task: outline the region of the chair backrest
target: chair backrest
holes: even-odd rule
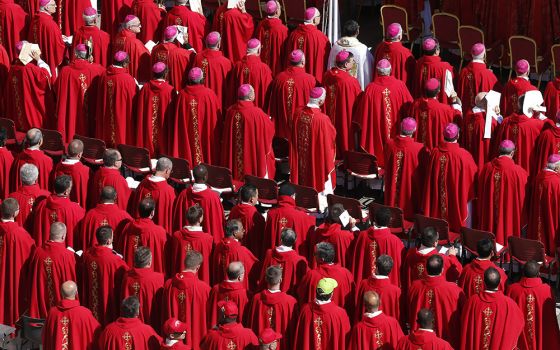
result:
[[[278,188],[277,184],[274,180],[262,178],[254,176],[249,175],[245,175],[245,183],[254,185],[258,189],[258,193],[259,199],[268,200],[277,200],[278,196]]]
[[[462,57],[468,59],[472,59],[471,50],[472,46],[477,43],[485,43],[484,32],[480,29],[473,26],[464,25],[459,27],[459,40],[462,53],[461,52]]]
[[[33,318],[26,316],[22,316],[22,332],[21,337],[35,344],[42,344],[42,333],[45,322],[44,319]]]
[[[415,229],[419,237],[426,227],[434,227],[438,233],[440,241],[445,240],[449,240],[449,226],[447,221],[442,219],[428,217],[420,214],[415,214]]]
[[[408,24],[408,14],[406,9],[402,7],[396,5],[392,5],[383,5],[381,8],[381,24],[382,28],[383,38],[385,38],[385,33],[386,27],[390,24],[394,23],[398,23],[401,25],[403,32],[403,39],[405,38],[409,41]]]
[[[361,203],[357,199],[334,195],[335,194],[328,194],[327,197],[327,202],[329,207],[335,204],[342,204],[347,211],[350,215],[352,217],[360,222],[364,221],[363,220],[362,212],[361,207]]]
[[[276,158],[288,158],[289,156],[290,150],[290,146],[289,142],[286,138],[280,137],[275,136],[273,139],[272,144],[273,151]]]
[[[404,230],[404,215],[402,209],[395,207],[386,206],[375,202],[371,202],[368,207],[369,209],[369,215],[370,219],[374,217],[376,211],[382,208],[386,208],[390,210],[391,214],[391,220],[388,227],[391,228],[399,228]]]
[[[104,141],[99,139],[87,137],[76,134],[75,133],[74,138],[82,141],[84,145],[83,157],[91,160],[102,159],[106,149],[106,145]]]
[[[282,7],[285,18],[286,23],[291,22],[303,22],[304,18],[304,13],[307,7],[306,0],[300,1],[302,0],[282,0]]]
[[[530,260],[534,260],[538,262],[545,262],[545,249],[543,243],[539,241],[535,240],[520,238],[521,237],[509,236],[508,239],[508,247],[511,257],[521,263],[524,263]]]
[[[15,124],[13,120],[5,118],[0,118],[0,128],[5,128],[7,132],[7,138],[10,139],[14,140],[16,139],[15,128]]]
[[[263,17],[262,13],[261,2],[260,0],[246,0],[245,4],[246,10],[249,13],[256,19],[259,19]]]
[[[64,152],[65,150],[63,139],[61,133],[56,130],[44,129],[40,129],[43,135],[43,142],[40,148],[46,151],[57,152],[61,151]]]
[[[310,187],[293,184],[291,184],[294,188],[296,196],[295,202],[297,206],[306,209],[314,209],[318,212],[320,209],[318,193],[314,188]]]
[[[462,246],[468,250],[468,251],[478,257],[477,248],[477,243],[482,239],[489,239],[495,242],[495,236],[493,233],[485,231],[473,229],[471,228],[461,227],[460,231]],[[496,254],[495,243],[494,245],[494,251]]]
[[[460,21],[458,17],[452,14],[448,13],[441,12],[433,14],[432,18],[432,22],[434,35],[441,43],[449,43],[454,42],[459,43],[459,33]]]
[[[170,178],[178,182],[184,182],[185,179],[192,182],[192,176],[191,171],[188,160],[181,158],[177,158],[168,156],[164,156],[171,160],[173,167],[170,176]]]
[[[553,74],[555,75],[560,72],[560,44],[556,44],[551,47],[551,55],[553,67]]]
[[[121,154],[123,162],[123,164],[130,168],[140,169],[147,168],[151,169],[151,164],[149,151],[145,148],[143,148],[122,144],[118,144],[117,148]]]
[[[535,40],[531,38],[524,36],[511,36],[509,40],[510,67],[513,69],[516,62],[521,59],[526,59],[529,63],[534,72],[538,73],[537,54],[537,45]]]
[[[234,188],[231,170],[227,168],[207,164],[203,164],[207,169],[208,173],[208,177],[207,184],[212,187],[221,189],[228,188],[235,190]]]
[[[345,169],[361,175],[369,175],[378,174],[378,164],[376,156],[368,153],[352,151],[346,151],[343,165]]]

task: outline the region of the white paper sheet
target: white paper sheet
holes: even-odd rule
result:
[[[24,43],[22,48],[18,57],[21,62],[25,65],[26,65],[34,59],[31,57],[31,53],[36,51],[40,54],[41,52],[39,46],[36,44],[28,43]]]
[[[492,120],[493,118],[497,119],[497,116],[495,112],[496,107],[499,106],[500,102],[501,94],[493,90],[491,90],[486,94],[485,98],[487,102],[486,115],[484,134],[485,139],[491,139],[491,132]]]
[[[523,105],[523,113],[528,117],[533,117],[533,112],[537,111],[542,112],[546,112],[546,107],[541,106],[544,102],[542,94],[539,90],[535,90],[531,91],[527,91],[525,94],[525,97]]]
[[[239,1],[240,0],[228,0],[227,8],[229,9],[236,8]]]
[[[158,43],[151,41],[153,40],[149,40],[145,45],[145,46],[148,50],[151,53],[153,49],[157,44]]]
[[[203,10],[201,2],[201,0],[189,0],[189,4],[191,11],[203,14]]]
[[[451,97],[455,92],[453,84],[453,78],[452,73],[448,70],[446,70],[445,79],[445,87],[444,89],[447,96],[447,97]]]
[[[348,212],[348,211],[345,210],[339,217],[340,221],[341,221],[342,227],[345,227],[350,223],[351,217]]]

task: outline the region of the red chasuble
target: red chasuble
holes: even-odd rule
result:
[[[408,220],[413,220],[414,214],[418,212],[419,203],[423,184],[423,175],[419,165],[424,152],[422,152],[423,144],[416,141],[411,137],[398,136],[391,140],[388,140],[386,145],[384,146],[385,150],[384,158],[385,162],[385,186],[384,197],[386,205],[402,208],[404,217]]]
[[[530,118],[523,114],[516,114],[514,113],[505,119],[498,127],[496,133],[494,150],[494,154],[497,154],[498,147],[500,142],[506,139],[513,141],[516,147],[516,151],[513,158],[515,162],[528,172],[530,171],[530,166],[532,154],[537,138],[544,127],[544,122],[538,119]]]
[[[165,133],[168,137],[167,153],[171,156],[187,159],[192,167],[201,163],[214,164],[218,164],[220,147],[218,140],[221,138],[221,103],[214,92],[210,89],[202,85],[189,85],[179,92],[174,113],[168,120],[167,130]]]
[[[395,349],[400,350],[415,350],[420,349],[443,350],[453,350],[450,344],[442,339],[438,338],[435,333],[425,330],[416,330],[409,335],[402,338],[397,345]]]
[[[247,328],[243,328],[243,325],[239,323],[231,323],[218,326],[217,328],[211,329],[202,341],[200,349],[207,350],[216,350],[229,349],[247,350],[252,349],[258,345],[259,343],[258,339],[251,329]]]
[[[335,258],[335,262],[346,268],[350,269],[352,264],[352,260],[354,252],[353,245],[353,241],[355,237],[353,231],[343,230],[340,223],[325,223],[316,228],[315,232],[309,237],[310,244],[309,245],[308,259],[312,268],[316,267],[318,263],[314,258],[314,249],[316,245],[321,242],[327,242],[333,245],[333,247],[336,253]]]
[[[491,90],[499,90],[499,84],[498,80],[491,69],[487,68],[486,64],[481,62],[471,62],[461,70],[458,82],[457,93],[461,101],[464,111],[470,110],[471,108],[475,106],[475,98],[478,93],[483,92],[487,92]]]
[[[70,142],[73,138],[75,134],[86,136],[94,136],[96,111],[97,105],[97,93],[99,85],[100,77],[106,70],[100,65],[81,59],[75,59],[70,65],[63,68],[55,84],[55,89],[57,98],[56,113],[57,121],[56,128],[63,136],[64,142]]]
[[[383,41],[377,47],[375,51],[375,62],[378,62],[383,59],[387,59],[391,64],[391,76],[405,83],[408,88],[412,90],[414,76],[416,65],[416,61],[411,51],[407,48],[403,46],[401,42]],[[374,77],[377,77],[377,70],[374,68]]]
[[[465,224],[468,214],[467,203],[475,197],[475,180],[478,169],[471,155],[464,149],[460,148],[458,143],[443,142],[436,148],[431,151],[428,164],[426,170],[426,178],[424,188],[423,203],[424,215],[430,217],[441,218],[447,220],[449,224],[449,229],[453,232],[459,232],[461,227]]]
[[[446,104],[451,101],[445,92],[446,84],[446,71],[449,71],[453,76],[453,67],[448,62],[442,61],[441,56],[422,56],[416,63],[413,94],[415,98],[421,98],[424,94],[424,84],[430,79],[434,78],[440,81],[441,90],[437,97],[439,101]]]
[[[267,268],[271,266],[281,266],[282,270],[282,279],[280,287],[281,291],[288,293],[293,296],[297,296],[297,288],[301,283],[308,270],[308,266],[307,261],[294,250],[289,250],[285,251],[276,249],[269,249],[266,253],[263,261],[260,279],[260,285],[264,287],[266,284],[265,277]]]
[[[153,79],[145,84],[138,94],[137,99],[137,113],[135,117],[137,123],[137,127],[135,131],[136,136],[134,138],[136,146],[146,148],[153,157],[163,153],[163,145],[166,141],[166,135],[163,134],[163,128],[174,108],[173,103],[177,94],[173,87],[164,80],[155,80]]]
[[[278,196],[278,206],[267,212],[267,216],[264,237],[264,249],[274,249],[277,245],[281,244],[280,239],[281,233],[284,228],[291,228],[297,233],[297,238],[293,248],[303,257],[308,256],[306,242],[309,235],[314,231],[316,219],[312,216],[307,214],[304,209],[296,207],[294,198],[287,196]]]
[[[193,67],[198,67],[202,69],[204,73],[204,85],[214,91],[214,92],[218,98],[219,104],[217,108],[221,109],[222,106],[227,99],[226,96],[229,95],[228,89],[229,85],[228,82],[230,79],[230,73],[233,67],[232,61],[224,56],[222,52],[220,51],[209,49],[204,49],[195,56]]]
[[[296,184],[311,187],[320,192],[325,191],[325,183],[330,179],[334,189],[336,185],[336,178],[333,174],[335,167],[334,163],[336,150],[336,130],[330,121],[329,117],[321,112],[319,108],[311,107],[304,107],[297,110],[294,114],[292,136],[290,141],[291,145],[290,156],[291,181]]]
[[[91,190],[88,197],[89,207],[92,208],[98,203],[101,191],[106,186],[111,186],[117,191],[117,201],[116,203],[119,208],[125,210],[127,207],[131,191],[125,179],[121,174],[120,169],[101,167],[96,172],[93,178]]]
[[[50,229],[51,224],[58,221],[64,223],[67,229],[66,241],[66,245],[70,247],[75,247],[74,234],[77,236],[80,229],[79,225],[85,214],[85,210],[76,203],[71,201],[68,197],[63,197],[56,195],[53,195],[40,202],[35,210],[33,226],[34,237],[37,245],[41,245],[49,239]]]
[[[382,303],[379,309],[385,314],[399,320],[401,315],[400,309],[401,301],[401,289],[395,285],[391,283],[390,279],[384,276],[371,276],[366,279],[362,280],[358,286],[355,301],[355,320],[358,321],[363,318],[363,316],[365,309],[363,298],[364,294],[369,291],[374,291],[380,296]]]
[[[461,129],[462,133],[460,138],[460,142],[463,148],[467,149],[471,154],[475,162],[479,168],[482,168],[485,164],[491,160],[491,138],[484,138],[484,132],[486,116],[486,111],[475,107],[467,112],[464,117],[464,121]],[[491,124],[491,135],[493,135],[498,123],[494,118]]]
[[[521,77],[517,77],[508,81],[504,87],[502,94],[501,102],[500,107],[500,113],[504,116],[509,116],[514,113],[521,113],[518,106],[518,98],[522,95],[529,91],[538,90],[528,79]]]
[[[53,172],[53,179],[61,175],[69,175],[72,179],[72,189],[69,197],[71,201],[78,203],[83,208],[85,208],[87,204],[88,187],[91,170],[90,168],[79,161],[79,160],[75,163],[69,160],[65,160],[57,164]],[[55,183],[52,180],[51,183]]]
[[[138,350],[147,350],[158,349],[161,339],[151,326],[144,324],[139,318],[129,318],[119,317],[116,321],[110,324],[104,329],[99,338],[99,345],[100,349],[113,350],[131,349]]]
[[[294,119],[293,115],[297,107],[303,106],[308,102],[311,89],[316,86],[316,81],[315,77],[305,72],[303,68],[299,67],[290,67],[277,75],[272,82],[270,86],[265,110],[270,114],[275,124],[276,136],[289,139],[291,136]]]
[[[56,0],[57,9],[54,15],[54,17],[61,30],[63,35],[69,36],[74,35],[75,31],[82,25],[83,21],[83,13],[85,9],[91,6],[91,1],[87,0]]]
[[[0,304],[0,323],[6,325],[13,326],[27,308],[26,301],[26,296],[27,292],[30,287],[27,282],[29,270],[29,264],[32,252],[35,248],[35,243],[27,231],[14,222],[0,222],[0,297],[2,301]]]
[[[501,278],[499,288],[500,291],[505,291],[505,284],[508,278],[504,270],[491,261],[489,260],[482,260],[477,258],[470,263],[464,266],[458,281],[458,284],[463,290],[467,299],[476,294],[479,294],[484,291],[484,273],[488,268],[492,267],[499,271]]]
[[[177,46],[175,43],[166,42],[159,44],[153,48],[151,55],[151,61],[152,65],[158,62],[163,62],[166,64],[168,71],[167,77],[169,84],[173,86],[178,91],[182,89],[187,83],[187,77],[188,71],[195,56],[195,52],[192,50],[187,50]]]
[[[47,350],[68,349],[76,349],[91,350],[96,349],[97,337],[101,331],[100,324],[93,316],[90,310],[85,307],[81,306],[79,300],[64,300],[60,301],[57,305],[49,310],[42,334],[43,340],[43,349]]]
[[[10,191],[9,185],[10,183],[10,170],[14,159],[12,153],[5,147],[0,147],[0,182],[1,180],[0,189],[0,198],[4,199],[7,198]]]
[[[133,217],[138,217],[138,207],[141,201],[146,198],[152,198],[155,202],[156,206],[153,221],[164,228],[167,233],[171,234],[173,231],[173,208],[176,196],[174,188],[169,185],[166,181],[154,181],[152,176],[148,176],[141,182],[131,197],[129,205],[129,211]]]
[[[480,294],[472,296],[468,301],[462,312],[462,322],[460,344],[460,350],[499,349],[515,349],[524,327],[524,317],[522,311],[515,302],[500,291],[492,292],[485,291]]]
[[[34,43],[38,44],[41,50],[41,56],[49,66],[54,81],[58,75],[57,68],[62,62],[66,48],[65,44],[62,39],[62,34],[60,28],[51,16],[45,12],[39,12],[33,16],[30,25],[28,37],[28,41]]]
[[[211,30],[221,33],[221,49],[226,57],[235,62],[239,61],[244,55],[246,51],[246,43],[252,37],[254,30],[254,25],[252,16],[248,13],[242,13],[238,8],[227,9],[227,4],[223,4],[216,12]]]
[[[333,302],[321,305],[312,302],[303,306],[298,320],[294,338],[294,348],[305,350],[342,350],[346,349],[347,340],[350,330],[350,324],[348,316],[345,310],[337,305]]]
[[[271,328],[278,333],[283,335],[279,349],[288,350],[292,342],[293,333],[297,318],[297,300],[293,297],[281,291],[273,292],[267,289],[265,289],[253,297],[250,306],[247,323],[253,330],[256,334],[260,334],[267,328]]]
[[[250,175],[272,179],[274,179],[275,173],[275,160],[272,146],[272,142],[274,135],[274,124],[270,119],[270,117],[259,108],[251,101],[239,101],[227,110],[223,131],[222,144],[222,165],[231,169],[233,180],[244,181],[244,175]]]
[[[556,77],[556,78],[548,83],[545,90],[544,95],[544,104],[547,109],[547,115],[551,116],[555,116],[560,109],[560,77]]]
[[[131,11],[132,0],[101,0],[101,7],[104,13],[100,25],[102,30],[108,33],[112,38],[116,36],[120,25],[128,13],[129,15]]]
[[[434,330],[438,336],[447,341],[455,347],[458,347],[461,311],[466,301],[466,298],[461,288],[457,286],[454,282],[447,282],[444,276],[428,276],[426,279],[413,282],[408,292],[408,322],[414,329],[418,329],[418,325],[416,322],[417,313],[423,308],[427,308],[431,309],[435,317]]]
[[[228,266],[231,262],[238,261],[243,263],[245,270],[245,278],[242,285],[247,288],[256,284],[257,275],[260,271],[253,269],[258,260],[251,252],[233,237],[223,238],[215,247],[212,259],[212,276],[213,284],[219,283],[227,279],[227,274],[226,274]]]
[[[126,52],[129,56],[130,62],[127,68],[128,72],[139,82],[145,82],[150,79],[151,65],[150,67],[151,60],[150,53],[141,40],[136,37],[136,34],[127,29],[123,29],[113,38],[113,52],[122,51]]]
[[[325,103],[323,107],[325,112],[330,118],[333,125],[337,129],[336,147],[337,159],[343,159],[345,151],[354,149],[354,134],[352,130],[352,120],[354,103],[361,92],[361,88],[358,80],[347,72],[338,68],[334,67],[325,73],[323,79],[323,83],[327,91]]]
[[[242,202],[242,203],[236,205],[230,210],[229,220],[235,219],[240,220],[243,226],[245,233],[242,243],[244,245],[260,260],[264,257],[265,252],[262,248],[263,233],[265,226],[265,219],[261,213],[259,213],[255,206],[248,204]]]
[[[438,254],[444,259],[444,269],[443,273],[445,276],[447,281],[454,282],[458,279],[462,271],[462,266],[457,257],[453,256],[443,255],[438,253],[436,249],[433,249],[428,252],[421,253],[417,247],[408,251],[403,263],[402,271],[403,275],[402,283],[403,291],[406,292],[413,281],[427,278],[426,263],[429,257],[433,255]]]
[[[20,5],[16,4],[13,0],[0,0],[0,26],[3,30],[0,34],[0,42],[5,48],[11,61],[15,60],[18,56],[16,49],[16,43],[22,40],[26,37],[28,29],[29,16]]]
[[[298,288],[298,300],[300,304],[311,302],[316,298],[316,288],[318,283],[321,279],[326,277],[335,279],[338,283],[338,287],[334,290],[332,300],[337,306],[345,307],[349,314],[351,315],[351,311],[354,300],[354,292],[355,286],[351,272],[338,264],[321,264],[312,270],[308,271]]]
[[[208,24],[205,16],[199,13],[191,11],[189,7],[185,5],[176,5],[168,12],[165,19],[164,18],[165,27],[175,25],[186,26],[188,29],[188,43],[193,47],[196,52],[204,50],[203,41],[208,28]]]
[[[29,232],[33,231],[33,213],[40,201],[50,196],[50,192],[42,189],[36,184],[27,186],[25,185],[21,186],[16,192],[13,192],[7,197],[16,199],[18,201],[20,210],[18,215],[15,220],[20,226],[25,228]]]
[[[529,203],[527,238],[538,240],[544,244],[546,254],[550,256],[555,256],[556,247],[560,246],[560,236],[558,233],[560,226],[560,175],[554,171],[548,170],[542,170],[536,177],[534,181],[531,197]]]
[[[193,350],[200,350],[199,344],[207,331],[207,304],[210,291],[208,284],[199,280],[194,273],[188,272],[181,272],[165,282],[162,307],[163,313],[162,319],[166,320],[171,317],[176,317],[181,321],[186,323],[188,328],[187,333],[187,344],[191,346]]]
[[[384,165],[383,155],[385,146],[388,140],[398,135],[399,124],[401,119],[407,116],[408,111],[413,101],[411,96],[404,82],[390,76],[378,76],[366,88],[364,93],[357,102],[355,121],[361,126],[360,142],[360,146],[364,151],[377,156],[380,166]]]
[[[443,141],[443,132],[447,123],[455,123],[461,126],[461,112],[455,109],[449,105],[441,102],[434,98],[418,98],[413,103],[411,108],[410,115],[418,122],[418,127],[415,136],[416,141],[423,143],[428,149],[432,149],[436,147]]]
[[[553,348],[560,344],[560,331],[557,325],[557,319],[555,311],[555,295],[552,287],[544,283],[539,277],[533,278],[522,277],[521,281],[513,284],[509,286],[507,295],[514,300],[522,311],[525,321],[525,326],[519,341],[518,345],[520,349],[527,349],[544,350]]]
[[[125,272],[127,268],[126,264],[122,258],[109,248],[104,246],[95,246],[84,253],[82,257],[81,270],[82,282],[81,295],[83,298],[83,302],[92,312],[94,316],[102,325],[106,325],[116,319],[119,309],[120,302],[119,297],[121,293],[120,289]]]
[[[546,167],[548,161],[548,157],[553,154],[560,153],[560,127],[551,123],[545,123],[543,130],[537,138],[533,150],[533,154],[531,155],[530,170],[530,178],[534,179],[540,171]]]
[[[93,62],[99,64],[104,67],[107,67],[111,61],[110,41],[110,37],[108,33],[101,30],[95,25],[89,26],[84,25],[76,31],[73,37],[73,48],[80,43],[85,44],[86,41],[91,39],[93,47],[92,54],[93,58]]]
[[[285,51],[285,43],[288,37],[288,29],[282,22],[281,18],[264,18],[259,24],[256,30],[256,36],[261,43],[261,60],[270,67],[270,68],[274,77],[275,76],[282,71],[283,63],[284,65],[283,59]]]
[[[5,87],[7,82],[7,78],[10,68],[10,63],[11,61],[4,47],[0,44],[0,85]],[[3,115],[5,112],[5,92],[0,95],[0,115]],[[0,40],[1,42],[1,37]]]
[[[164,274],[152,270],[152,268],[132,268],[125,273],[122,282],[120,301],[130,296],[135,296],[139,298],[140,304],[140,313],[138,317],[143,322],[159,329],[161,322],[161,311],[162,297],[164,282]]]
[[[161,8],[160,5],[152,0],[134,0],[132,3],[132,13],[139,18],[142,25],[141,31],[137,36],[144,44],[151,40],[157,42],[161,40],[163,28],[163,19],[166,13],[165,8]]]
[[[235,63],[231,72],[231,91],[236,91],[242,84],[250,84],[254,89],[256,106],[262,109],[265,105],[265,100],[268,88],[272,80],[272,74],[271,70],[267,64],[261,61],[261,58],[257,55],[244,55],[241,60]],[[235,95],[231,93],[228,105],[234,104],[235,100],[232,100]]]
[[[167,269],[165,255],[167,251],[167,234],[164,228],[155,224],[150,218],[137,218],[127,224],[124,228],[121,235],[121,239],[119,243],[119,249],[123,254],[123,258],[131,269],[134,265],[134,254],[139,246],[147,247],[151,250],[153,258],[152,263],[152,269],[157,272],[164,273]]]
[[[515,164],[512,159],[506,156],[501,156],[488,163],[481,169],[478,179],[478,193],[479,209],[477,219],[479,229],[494,233],[496,237],[496,242],[502,245],[507,245],[507,238],[512,235],[518,237],[521,235],[521,227],[525,220],[526,215],[525,208],[525,193],[528,174],[523,168]]]
[[[290,35],[286,42],[286,53],[298,49],[304,52],[306,60],[305,67],[306,72],[314,76],[317,81],[321,82],[326,69],[331,46],[329,40],[325,34],[314,25],[310,24],[300,24]]]
[[[97,244],[96,231],[100,226],[109,225],[113,230],[114,242],[119,242],[123,229],[128,222],[132,221],[131,216],[125,211],[121,209],[115,204],[108,204],[100,203],[94,208],[86,212],[81,227],[80,235],[75,239],[76,243],[76,250],[80,249],[86,251]]]
[[[171,258],[169,263],[170,267],[167,274],[169,275],[181,272],[184,268],[184,260],[187,254],[190,250],[194,250],[202,254],[203,260],[202,264],[198,272],[198,277],[207,284],[211,284],[211,268],[210,264],[212,257],[213,241],[213,237],[206,232],[203,232],[202,227],[185,226],[180,230],[174,232],[169,243],[170,247],[170,254]]]
[[[7,78],[7,82],[9,89],[4,90],[5,96],[5,115],[10,116],[15,124],[16,130],[27,130],[33,127],[43,127],[48,126],[49,122],[48,118],[52,116],[55,109],[55,103],[51,83],[51,77],[47,69],[38,67],[33,61],[24,66],[19,60],[13,63]]]
[[[60,288],[63,283],[69,280],[76,281],[76,265],[75,254],[71,251],[67,249],[64,242],[59,242],[47,241],[40,247],[35,250],[33,257],[30,262],[29,287],[29,316],[37,318],[46,318],[48,310],[57,304],[61,299]]]
[[[400,287],[400,270],[402,259],[405,254],[405,249],[402,241],[387,228],[383,228],[377,229],[372,227],[367,230],[360,232],[356,240],[352,262],[352,271],[355,283],[358,284],[362,279],[367,278],[376,273],[376,268],[375,263],[378,256],[384,254],[391,256],[395,265],[389,276],[391,283]]]
[[[10,187],[12,191],[15,191],[22,186],[19,173],[21,166],[27,163],[35,165],[38,169],[39,175],[37,182],[42,189],[49,189],[49,181],[51,172],[53,168],[53,162],[51,158],[45,154],[42,150],[25,148],[22,152],[17,154],[12,164],[10,176]]]
[[[177,198],[174,211],[174,228],[179,229],[186,225],[186,218],[185,214],[190,207],[196,204],[200,205],[204,213],[202,224],[203,231],[212,235],[214,239],[214,243],[220,242],[224,235],[224,225],[225,221],[224,210],[219,195],[210,188],[203,184],[195,184],[195,186],[204,186],[204,189],[195,189],[191,186],[181,192]]]
[[[388,349],[394,349],[399,341],[404,335],[400,327],[398,320],[392,317],[388,316],[385,313],[381,313],[372,317],[363,317],[363,319],[353,327],[350,338],[350,344],[348,348],[350,350]]]
[[[138,88],[134,79],[128,72],[127,68],[110,66],[102,77],[99,83],[99,87],[97,104],[96,131],[96,136],[106,142],[108,147],[115,147],[119,144],[127,144],[128,137],[136,127],[136,121],[133,117],[133,111],[135,104],[135,97]],[[131,144],[136,141],[130,137]]]
[[[230,301],[236,304],[238,308],[238,319],[245,321],[249,310],[249,294],[245,286],[243,281],[239,282],[224,281],[215,285],[210,292],[208,303],[208,313],[209,317],[208,322],[208,328],[210,329],[218,324],[219,318],[219,311],[218,302],[225,300]]]

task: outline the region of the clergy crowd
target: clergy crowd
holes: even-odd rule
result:
[[[43,349],[110,349],[277,350],[455,349],[468,350],[553,349],[560,346],[560,332],[555,313],[555,291],[540,275],[560,252],[560,77],[547,84],[544,94],[530,81],[531,67],[525,58],[513,63],[513,77],[503,84],[487,64],[484,42],[470,47],[470,60],[461,70],[444,60],[438,38],[431,35],[419,39],[421,53],[415,55],[403,42],[403,23],[386,23],[383,40],[370,49],[359,40],[360,28],[354,19],[343,23],[341,37],[333,42],[321,31],[322,13],[317,7],[302,8],[302,23],[287,28],[281,1],[262,2],[262,19],[246,6],[245,0],[214,2],[175,0],[173,8],[155,0],[99,0],[99,13],[88,0],[0,0],[0,324],[20,329],[28,317],[41,326]],[[347,160],[356,153],[376,158],[376,181],[382,180],[382,197],[376,207],[358,218],[349,216],[350,207],[325,199],[337,189],[337,172],[350,171]],[[519,267],[520,281],[508,278],[499,257],[511,258],[506,250],[512,236],[541,242],[546,261],[527,260]],[[287,175],[290,181],[278,181],[278,198],[265,206],[259,198],[259,188],[245,179],[249,176],[276,181]],[[123,145],[145,148],[154,162],[147,170],[127,167]],[[461,255],[460,234],[466,227],[492,233]],[[233,193],[214,188],[208,183],[216,166],[230,170]],[[417,214],[447,221],[449,238],[434,227],[411,227]],[[298,199],[305,186],[318,193],[317,209],[298,208]],[[102,159],[85,159],[91,139],[103,141]],[[58,153],[46,147],[54,129],[59,133],[65,150]],[[182,158],[191,166],[186,179],[176,179],[174,168]],[[401,210],[406,232],[393,228],[395,208]],[[323,6],[323,1],[308,1],[307,5]],[[282,145],[287,159],[277,158]]]

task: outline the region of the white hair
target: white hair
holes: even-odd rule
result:
[[[387,67],[389,68],[377,68],[377,71],[380,76],[389,76],[391,73],[391,67]]]
[[[38,168],[33,164],[27,163],[20,167],[20,176],[21,180],[24,185],[30,185],[34,184],[37,181],[39,174]]]

